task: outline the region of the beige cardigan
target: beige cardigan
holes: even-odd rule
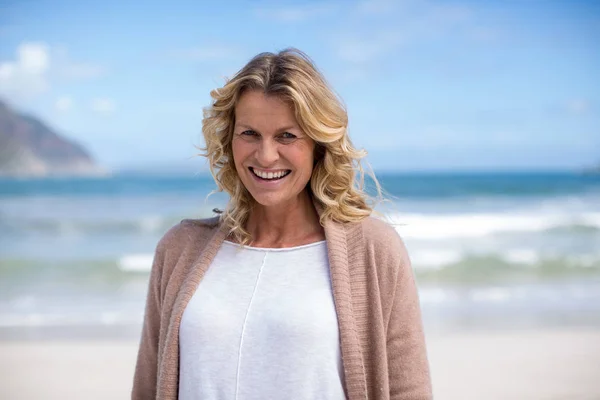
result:
[[[417,292],[409,259],[404,244],[394,229],[382,221],[369,217],[358,223],[337,223],[330,220],[323,225],[327,242],[334,300],[338,319],[346,395],[349,400],[370,399],[432,399],[431,383]],[[182,314],[228,232],[217,218],[203,220],[185,220],[169,230],[158,243],[151,272],[141,339],[133,385],[132,399],[177,399],[179,374],[179,330]]]

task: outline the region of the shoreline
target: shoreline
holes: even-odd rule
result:
[[[491,310],[480,310],[476,313],[451,315],[450,317],[439,310],[423,307],[422,314],[425,332],[433,338],[468,335],[474,334],[483,336],[499,334],[508,335],[512,333],[529,332],[582,331],[600,331],[600,315],[596,315],[595,310],[583,310],[576,314],[570,313],[566,315],[555,310],[547,313],[549,315],[523,314],[498,315]],[[99,323],[77,324],[46,324],[38,325],[0,326],[0,343],[19,342],[25,343],[52,342],[66,342],[70,343],[91,342],[137,342],[141,336],[142,320],[138,322],[115,323],[105,324]]]
[[[499,399],[514,398],[591,399],[600,398],[600,385],[596,374],[600,365],[600,328],[554,328],[546,329],[436,333],[426,334],[435,399]],[[0,382],[3,398],[62,399],[129,399],[137,352],[138,341],[134,339],[113,339],[41,340],[0,340]]]

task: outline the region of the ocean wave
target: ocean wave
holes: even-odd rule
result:
[[[153,259],[153,254],[133,254],[129,255],[122,256],[118,261],[119,269],[126,272],[148,272],[151,270]]]
[[[600,253],[589,253],[565,255],[548,254],[531,249],[513,249],[498,253],[481,254],[463,253],[456,251],[441,251],[429,250],[434,256],[426,256],[423,251],[413,251],[411,257],[413,268],[418,279],[424,282],[435,282],[458,283],[509,281],[514,282],[522,282],[585,276],[592,276],[600,278]]]
[[[532,248],[521,247],[492,251],[486,253],[455,249],[416,248],[408,250],[417,279],[427,282],[466,283],[472,282],[521,281],[555,279],[588,276],[600,277],[600,252],[593,250],[586,252],[566,254],[548,252]],[[30,281],[51,282],[69,282],[82,285],[113,284],[121,284],[131,283],[145,287],[147,276],[151,269],[153,260],[153,253],[130,253],[111,259],[102,259],[53,261],[25,259],[0,259],[0,280],[7,282],[22,282],[28,285]]]
[[[109,326],[113,326],[136,323],[141,323],[143,316],[141,313],[116,311],[104,311],[97,313],[91,313],[86,309],[78,311],[73,309],[50,312],[39,311],[16,313],[0,313],[0,328],[29,327],[73,326],[94,326],[98,325]]]
[[[389,220],[403,238],[409,238],[435,240],[450,238],[458,238],[479,237],[502,233],[529,232],[546,232],[550,233],[563,231],[574,232],[600,232],[600,212],[591,212],[576,214],[525,214],[507,213],[471,213],[442,215],[420,214],[389,214]]]
[[[591,212],[567,214],[553,213],[515,213],[509,212],[440,214],[398,213],[386,214],[386,220],[394,226],[401,236],[405,238],[426,240],[455,239],[487,236],[502,233],[522,233],[526,232],[551,233],[595,234],[600,232],[600,212]],[[81,236],[99,234],[159,234],[165,232],[171,227],[181,221],[182,216],[171,216],[149,215],[133,219],[101,219],[37,218],[23,216],[16,218],[0,215],[0,234],[14,235],[43,234],[73,236]]]
[[[24,217],[17,219],[0,218],[0,232],[5,232],[8,234],[39,234],[78,235],[101,234],[147,234],[160,233],[164,232],[184,218],[174,217],[167,217],[156,215],[149,215],[135,219],[126,219],[84,220],[40,218],[30,218]]]
[[[146,274],[151,271],[154,253],[133,253],[110,259],[82,259],[60,260],[49,260],[5,258],[0,258],[0,280],[25,282],[41,279],[48,281],[63,282],[113,283],[117,282],[146,280]]]
[[[600,305],[600,281],[593,284],[559,285],[524,285],[520,284],[504,285],[492,285],[461,287],[450,287],[428,286],[420,288],[419,293],[420,302],[426,306],[433,305],[450,307],[461,303],[490,304],[506,305],[510,303],[517,304],[521,307],[532,307],[549,306],[554,308],[563,307],[572,307],[580,309],[583,304],[593,305],[597,309]]]
[[[0,258],[0,281],[7,282],[18,282],[26,284],[37,281],[47,283],[69,282],[79,284],[99,284],[104,283],[111,284],[120,282],[146,280],[145,274],[151,270],[153,254],[130,254],[112,259],[82,259],[56,260],[13,258]]]

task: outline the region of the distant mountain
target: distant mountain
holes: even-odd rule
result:
[[[97,166],[89,153],[80,145],[59,135],[37,118],[18,114],[9,108],[7,104],[0,100],[0,176],[37,176],[60,175],[101,175],[106,173],[101,168]]]

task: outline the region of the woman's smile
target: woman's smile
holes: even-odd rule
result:
[[[264,169],[260,169],[253,167],[248,167],[249,171],[260,181],[272,182],[281,181],[291,173],[291,170],[287,169],[280,169],[276,170],[270,169],[271,170]]]
[[[253,167],[249,167],[248,170],[253,179],[253,183],[256,185],[257,189],[271,191],[282,189],[289,179],[292,170],[261,170]]]

